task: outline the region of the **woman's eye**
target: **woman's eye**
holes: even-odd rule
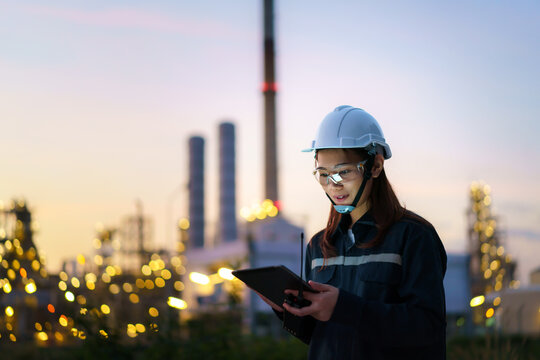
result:
[[[348,174],[352,171],[348,169],[345,170],[341,170],[338,174],[342,177],[346,176]]]

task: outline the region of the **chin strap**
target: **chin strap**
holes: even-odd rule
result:
[[[363,180],[361,186],[356,195],[351,205],[336,205],[330,196],[326,193],[327,196],[333,205],[335,210],[339,213],[344,214],[349,214],[355,209],[357,204],[361,197],[365,187],[367,183],[372,176],[372,172],[371,171],[373,166],[375,155],[375,151],[370,150],[368,153],[369,156],[365,166],[365,171],[363,176]]]

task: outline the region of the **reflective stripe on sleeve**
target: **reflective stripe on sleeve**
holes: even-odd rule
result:
[[[359,256],[340,256],[329,258],[326,261],[325,265],[329,266],[334,265],[359,265],[374,262],[387,262],[394,263],[401,266],[402,262],[401,255],[397,254],[389,253],[382,253],[380,254],[375,254]],[[313,269],[317,267],[323,266],[324,258],[317,258],[312,260],[311,267]]]

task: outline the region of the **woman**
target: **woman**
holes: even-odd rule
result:
[[[444,248],[434,228],[425,220],[401,206],[385,174],[383,162],[391,157],[391,151],[376,120],[364,110],[347,106],[340,106],[324,118],[309,151],[315,151],[315,176],[332,205],[326,228],[312,238],[307,248],[305,268],[309,283],[318,293],[304,292],[303,297],[310,301],[310,305],[300,308],[284,303],[281,307],[271,304],[274,308],[284,320],[284,326],[292,330],[309,319],[315,324],[309,341],[309,359],[445,359],[445,301],[443,278],[446,268],[446,256]],[[287,289],[286,293],[297,295],[296,291]]]

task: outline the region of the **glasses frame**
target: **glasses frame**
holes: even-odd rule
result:
[[[322,186],[328,186],[330,183],[330,179],[336,185],[342,185],[342,183],[347,182],[349,181],[344,181],[339,174],[340,171],[328,172],[329,174],[326,178],[326,184],[324,184],[318,179],[317,178],[317,173],[318,169],[314,169],[312,173],[315,178],[320,184]],[[355,164],[357,169],[357,170],[361,171],[361,176],[363,176],[365,171],[365,165],[367,162],[367,160],[363,160]]]

